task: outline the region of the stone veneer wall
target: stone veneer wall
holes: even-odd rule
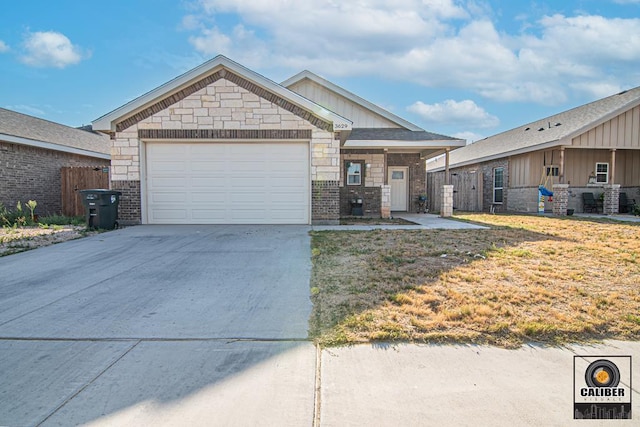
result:
[[[0,141],[0,203],[13,210],[19,200],[23,205],[29,200],[35,200],[38,204],[35,213],[41,216],[49,214],[61,214],[62,210],[61,177],[61,167],[104,167],[109,165],[109,160],[91,157]]]
[[[163,101],[153,105],[153,113],[139,113],[133,117],[145,118],[138,121],[128,119],[123,121],[129,126],[125,129],[120,124],[112,142],[112,168],[111,173],[112,187],[132,185],[117,182],[140,182],[140,151],[143,146],[142,141],[152,141],[141,136],[151,130],[231,130],[254,131],[283,130],[309,130],[311,134],[310,142],[311,160],[311,178],[314,188],[323,186],[321,182],[326,181],[326,187],[330,188],[340,180],[339,148],[340,142],[331,131],[326,130],[327,124],[320,121],[281,99],[277,99],[238,76],[226,72],[227,78],[220,78],[203,87],[200,83],[193,84],[200,89],[193,91],[181,91],[190,94],[158,111],[159,105],[164,107],[167,102]],[[141,221],[141,201],[138,197],[138,206],[131,205],[126,212],[122,210],[122,218],[131,221]],[[332,210],[328,209],[325,214],[320,214],[324,208],[317,208],[314,204],[325,199],[312,197],[312,220],[316,221],[316,214],[322,216],[318,220],[326,221],[326,217]],[[270,98],[270,101],[244,88],[253,89]],[[219,140],[231,143],[235,139],[226,137]],[[263,142],[269,142],[270,138],[266,138]],[[337,212],[334,220],[338,219]]]

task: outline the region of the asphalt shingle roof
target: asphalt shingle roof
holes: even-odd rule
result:
[[[400,128],[354,128],[347,139],[350,140],[377,140],[400,141],[422,141],[445,140],[457,140],[455,138],[426,131],[416,131]]]
[[[0,108],[0,133],[17,137],[95,152],[103,154],[110,154],[110,141],[108,136],[85,130],[78,129],[9,110]]]
[[[480,162],[491,158],[502,157],[517,151],[533,151],[537,146],[557,141],[558,145],[571,143],[571,139],[626,110],[640,104],[640,87],[632,89],[556,114],[487,138],[461,148],[452,151],[450,155],[450,166],[459,166]]]

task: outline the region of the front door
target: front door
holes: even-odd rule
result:
[[[388,172],[388,179],[390,187],[391,197],[391,211],[408,211],[408,167],[389,167]]]

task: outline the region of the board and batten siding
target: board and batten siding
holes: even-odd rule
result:
[[[572,147],[581,148],[604,148],[627,149],[640,149],[640,106],[635,107],[596,127],[572,139]]]
[[[305,79],[290,86],[289,89],[341,116],[346,117],[353,121],[353,128],[398,128],[399,126],[391,121],[369,110],[364,108],[342,96],[308,79]]]
[[[609,150],[590,150],[568,149],[565,152],[565,182],[573,186],[583,186],[587,184],[589,175],[593,173],[597,162],[610,163],[611,158],[611,154]],[[623,187],[640,185],[640,150],[616,150],[616,168],[615,183],[619,184]]]

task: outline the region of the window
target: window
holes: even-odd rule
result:
[[[404,171],[392,171],[392,179],[395,180],[403,180],[404,178]]]
[[[362,163],[350,162],[346,162],[347,170],[347,185],[362,185]]]
[[[607,184],[608,182],[609,164],[607,163],[596,163],[596,183],[603,184]]]
[[[503,168],[495,168],[493,176],[493,203],[503,203]]]
[[[545,166],[545,172],[546,176],[557,177],[559,176],[559,167],[557,166]]]

